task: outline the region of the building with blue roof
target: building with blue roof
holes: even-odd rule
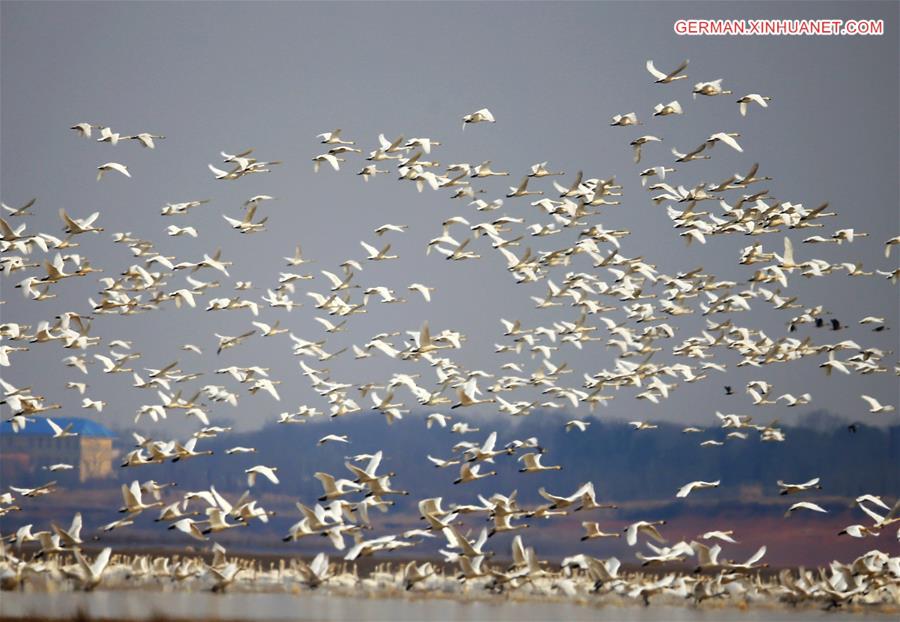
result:
[[[39,478],[45,478],[50,467],[56,465],[71,465],[71,469],[53,471],[55,479],[73,477],[82,482],[112,477],[113,444],[116,434],[104,425],[92,420],[73,417],[51,417],[55,424],[74,435],[56,438],[46,418],[34,417],[24,428],[15,433],[9,421],[0,422],[0,472],[4,484],[15,482],[24,482]]]

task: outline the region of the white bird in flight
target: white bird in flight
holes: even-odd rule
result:
[[[863,395],[859,396],[869,405],[869,413],[886,413],[895,411],[895,407],[891,405],[883,405],[874,398],[867,395]]]
[[[97,181],[99,181],[103,178],[104,174],[111,171],[115,171],[131,179],[131,175],[126,166],[116,162],[108,162],[97,167],[98,172],[97,175]]]
[[[271,483],[276,485],[281,483],[276,475],[277,467],[270,467],[262,465],[257,465],[243,471],[247,474],[247,482],[249,487],[253,487],[255,485],[257,476],[261,475],[270,481]]]
[[[485,122],[494,123],[495,119],[490,110],[486,108],[482,108],[470,114],[465,115],[462,117],[463,123],[463,130],[467,124],[472,124]]]
[[[154,140],[162,140],[166,138],[165,136],[143,132],[129,137],[127,138],[139,141],[143,148],[155,149],[155,145]]]
[[[329,442],[333,442],[350,443],[348,435],[343,435],[329,434],[324,436],[317,441],[317,445],[321,446]]]
[[[655,79],[655,83],[660,84],[667,84],[677,80],[686,79],[688,76],[682,73],[687,67],[689,63],[689,59],[684,61],[675,69],[668,73],[664,73],[658,70],[654,65],[653,60],[646,60],[646,69]]]
[[[803,509],[821,513],[827,513],[827,510],[816,504],[815,503],[802,501],[795,503],[785,512],[784,517],[790,517],[794,511]]]
[[[741,116],[746,116],[750,104],[755,103],[764,108],[768,108],[768,102],[772,100],[772,97],[764,96],[754,93],[750,93],[737,100],[739,107]]]
[[[780,495],[788,495],[815,489],[821,489],[820,478],[817,477],[800,484],[794,484],[786,483],[781,480],[777,480],[777,485],[781,488]]]
[[[676,498],[685,498],[693,491],[708,488],[717,488],[720,484],[720,480],[710,481],[712,482],[703,481],[697,480],[699,481],[693,481],[686,484],[679,489],[676,494]]]

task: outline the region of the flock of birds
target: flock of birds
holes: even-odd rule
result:
[[[738,354],[737,367],[757,368],[813,358],[827,375],[900,374],[900,365],[890,370],[883,360],[890,352],[847,339],[818,344],[793,334],[806,327],[843,329],[823,305],[805,305],[789,292],[790,279],[844,274],[897,281],[900,269],[864,271],[861,264],[799,258],[789,237],[774,250],[757,241],[739,251],[738,264],[754,267],[748,286],[720,279],[703,269],[671,274],[625,251],[629,230],[606,229],[597,218],[604,207],[620,205],[623,187],[610,179],[552,171],[547,162],[535,163],[503,197],[491,197],[481,183],[487,178],[514,175],[487,162],[441,165],[432,159],[442,143],[429,138],[384,137],[367,153],[337,130],[318,135],[326,151],[312,158],[314,168],[341,171],[357,158],[365,182],[382,175],[465,202],[469,213],[446,219],[422,249],[451,261],[498,260],[518,285],[536,287],[535,307],[556,309],[555,319],[539,327],[502,319],[494,353],[504,361],[495,372],[465,368],[451,357],[467,342],[464,334],[449,327],[434,332],[426,321],[405,333],[378,333],[348,350],[329,348],[329,339],[377,304],[406,304],[403,294],[427,304],[441,296],[438,288],[414,281],[404,294],[367,280],[371,265],[399,259],[388,240],[406,233],[406,225],[386,223],[360,244],[364,253],[314,275],[298,245],[261,297],[251,298],[252,283],[235,280],[232,293],[215,298],[232,264],[219,251],[192,261],[160,254],[152,242],[127,232],[112,234],[112,242],[128,247],[134,262],[97,279],[101,289],[84,310],[71,310],[32,326],[13,322],[0,324],[0,365],[8,367],[29,348],[62,346],[67,353],[61,364],[80,374],[131,374],[134,389],[152,397],[137,411],[134,422],[157,423],[178,412],[195,420],[198,428],[186,441],[138,435],[120,465],[129,469],[204,457],[203,441],[231,431],[214,423],[213,406],[238,407],[239,388],[280,401],[279,383],[268,367],[235,365],[213,370],[236,385],[206,383],[207,373],[182,370],[179,362],[133,370],[139,355],[130,341],[91,336],[91,327],[105,316],[119,317],[185,307],[217,311],[246,309],[253,317],[244,333],[209,335],[205,343],[177,345],[186,355],[239,348],[247,340],[266,339],[292,347],[302,376],[327,407],[302,405],[277,417],[280,425],[379,412],[389,423],[428,408],[424,426],[475,439],[448,444],[448,456],[423,458],[423,465],[458,470],[457,486],[494,476],[497,461],[515,461],[524,475],[564,468],[565,456],[547,456],[536,437],[500,443],[497,431],[483,433],[457,416],[458,410],[481,406],[515,418],[550,409],[591,410],[629,392],[643,403],[662,404],[682,384],[708,381],[727,373],[722,350]],[[370,536],[376,513],[389,513],[396,497],[410,494],[394,485],[403,475],[382,470],[380,452],[346,457],[346,474],[314,473],[323,490],[317,501],[298,502],[299,519],[284,536],[285,541],[325,535],[344,560],[333,564],[323,552],[310,563],[295,559],[268,567],[228,556],[218,543],[210,556],[114,555],[109,547],[86,559],[80,513],[67,528],[56,523],[39,532],[31,523],[8,532],[0,561],[0,579],[7,590],[41,576],[69,582],[80,588],[166,580],[221,590],[233,585],[248,589],[293,583],[356,590],[389,588],[454,591],[460,587],[584,597],[595,592],[648,601],[653,596],[734,600],[766,596],[794,603],[897,603],[900,598],[900,558],[874,550],[848,563],[834,562],[826,569],[763,574],[765,545],[743,563],[728,559],[722,547],[737,543],[733,530],[712,531],[670,544],[662,521],[639,520],[622,531],[605,532],[601,502],[591,481],[570,492],[539,489],[543,504],[521,505],[516,492],[477,496],[477,502],[445,506],[441,496],[418,499],[421,528]],[[678,234],[690,244],[725,235],[758,236],[825,227],[828,204],[812,209],[770,196],[757,164],[718,182],[683,186],[665,181],[691,162],[709,159],[724,148],[743,153],[737,132],[717,131],[687,152],[656,153],[662,137],[644,134],[630,141],[635,164],[650,156],[658,163],[637,173],[656,204],[664,204]],[[170,485],[137,478],[122,487],[121,517],[97,528],[98,533],[129,528],[141,514],[152,512],[180,543],[206,542],[221,532],[267,522],[271,515],[250,492],[262,479],[278,487],[280,474],[261,461],[246,471],[248,492],[231,500],[214,488],[176,493]],[[64,295],[65,282],[101,272],[75,250],[86,236],[102,234],[99,211],[82,218],[59,209],[65,236],[25,231],[34,200],[17,208],[2,205],[0,260],[4,277],[25,273],[15,286],[33,303]],[[576,555],[556,566],[540,559],[519,533],[512,539],[511,564],[492,562],[491,536],[526,529],[529,521],[575,514],[584,516],[582,541],[624,537],[642,566],[676,565],[679,570],[626,572],[618,559]],[[59,407],[35,389],[2,382],[2,402],[17,433],[44,415],[56,439],[74,435],[47,416]],[[865,493],[854,502],[866,520],[841,531],[849,537],[877,539],[900,523],[900,502]],[[777,422],[757,423],[751,415],[717,413],[711,423],[727,432],[725,440],[699,439],[702,448],[755,437],[761,442],[788,442]],[[365,384],[341,382],[321,364],[349,355],[402,369],[418,363],[435,377],[399,371]],[[352,565],[361,557],[406,550],[430,538],[443,543],[443,564],[409,562],[396,569],[385,563],[361,578]],[[274,170],[282,162],[258,160],[251,150],[222,155],[224,166],[208,165],[216,180],[229,181]],[[580,381],[561,357],[568,348],[589,349],[594,341],[618,352],[613,366],[584,372]],[[266,231],[268,194],[247,198],[241,218],[222,215],[228,226],[247,236]],[[81,137],[114,146],[127,139],[153,150],[164,137],[146,132],[128,136],[86,122],[71,127]],[[786,516],[827,512],[814,501],[820,478],[801,483],[776,482],[782,495],[807,495],[786,508]],[[745,387],[755,409],[778,403],[791,407],[810,403],[812,395],[776,394],[771,383],[755,379]],[[754,305],[792,312],[784,335],[771,335],[741,322]],[[0,497],[0,514],[8,525],[23,499],[54,494],[56,481],[31,488],[11,485]],[[321,315],[301,338],[299,328],[261,319],[273,309],[291,310],[306,302]],[[805,238],[803,244],[849,244],[870,234],[846,229]],[[65,388],[80,393],[85,411],[102,414],[107,402],[88,396],[88,382],[69,381]],[[667,74],[647,61],[647,70],[660,86],[686,80],[687,60]],[[716,80],[694,84],[691,95],[717,99],[734,94]],[[767,108],[773,98],[751,93],[737,99],[741,116]],[[195,200],[163,205],[162,217],[185,217],[209,201]],[[677,338],[680,316],[699,314],[706,319],[701,333]],[[575,243],[538,251],[528,246],[566,231],[578,232]],[[353,441],[347,434],[324,434],[311,451],[335,451]],[[719,480],[685,482],[673,495],[681,499],[721,485]],[[97,166],[97,181],[133,174],[126,165],[113,161]],[[656,106],[651,117],[683,115],[683,105],[677,99]],[[463,117],[463,127],[497,121],[486,107]],[[535,219],[494,214],[513,204],[533,207]],[[636,112],[612,116],[613,128],[644,125]],[[895,406],[862,394],[869,413],[882,416]],[[866,316],[857,321],[877,334],[890,328],[882,317]],[[198,238],[195,226],[170,224],[167,235]],[[567,433],[585,432],[591,417],[582,415],[565,423]],[[234,446],[227,455],[256,454],[255,447]],[[635,433],[655,429],[650,421],[634,420]],[[487,518],[491,527],[465,528],[476,518]],[[702,438],[706,430],[691,425],[682,431]],[[72,464],[46,465],[49,472],[69,470]],[[886,258],[900,236],[885,241]]]

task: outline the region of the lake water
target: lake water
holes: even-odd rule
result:
[[[97,591],[90,593],[76,592],[34,593],[0,592],[0,616],[5,619],[37,614],[50,617],[68,617],[80,609],[92,617],[121,620],[139,620],[162,614],[173,618],[223,620],[294,620],[306,622],[380,620],[393,622],[450,621],[580,622],[685,622],[689,621],[730,622],[734,621],[759,622],[793,621],[886,620],[891,618],[880,614],[857,614],[804,609],[793,611],[763,608],[746,610],[656,606],[646,607],[592,607],[563,603],[491,601],[464,601],[428,598],[389,599],[331,596],[324,593],[280,594],[245,593],[213,594],[206,592]]]

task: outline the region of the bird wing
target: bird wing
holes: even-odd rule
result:
[[[220,509],[226,513],[230,513],[233,509],[231,504],[223,497],[218,493],[214,486],[211,486],[209,491],[216,504]]]
[[[638,523],[633,523],[627,528],[626,533],[626,541],[629,546],[634,546],[637,542]]]
[[[212,164],[208,164],[209,170],[218,178],[223,178],[229,175],[226,171],[216,168]]]
[[[674,70],[668,74],[669,75],[665,77],[673,77],[683,72],[687,67],[689,63],[689,60],[685,60]]]
[[[273,469],[269,467],[261,467],[259,470],[261,474],[265,476],[270,482],[276,485],[280,483]]]
[[[107,566],[109,562],[112,550],[110,547],[106,547],[100,552],[88,568],[92,577],[95,578],[99,578]]]
[[[763,545],[747,560],[746,565],[749,566],[755,563],[764,557],[768,548],[764,545]]]
[[[713,137],[726,144],[735,150],[739,152],[743,152],[742,148],[734,138],[728,134],[723,132],[723,133],[714,134]]]
[[[783,263],[787,266],[791,266],[795,265],[793,250],[793,246],[791,241],[788,237],[784,237],[784,252]]]
[[[497,435],[496,431],[492,431],[481,447],[481,451],[486,453],[493,451],[496,443]]]
[[[646,60],[646,68],[649,73],[655,78],[659,80],[667,77],[665,74],[656,69],[652,60]]]
[[[130,178],[131,176],[129,172],[125,166],[119,163],[115,162],[111,162],[104,165]]]
[[[379,253],[377,249],[363,241],[360,241],[360,244],[365,250],[369,255],[369,258],[377,257]]]
[[[873,398],[867,395],[861,395],[860,397],[869,405],[871,410],[876,410],[881,408],[881,404]]]
[[[371,458],[367,466],[364,472],[370,476],[373,476],[377,470],[381,462],[384,453],[380,450],[371,457]]]
[[[122,484],[121,489],[123,500],[127,509],[139,504],[134,498],[130,489],[127,484]]]
[[[696,485],[696,482],[691,482],[681,487],[676,494],[676,497],[681,498],[687,497]]]
[[[875,525],[881,524],[885,519],[885,517],[878,514],[869,508],[862,504],[858,504],[858,507],[862,510],[874,521]]]

